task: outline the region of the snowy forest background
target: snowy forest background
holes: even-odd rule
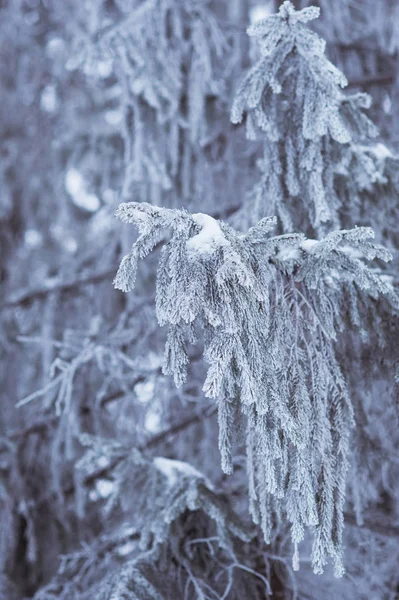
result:
[[[397,0],[297,0],[292,3],[263,0],[0,0],[0,356],[0,600],[127,600],[386,599],[399,599],[398,269],[399,149],[399,5]]]

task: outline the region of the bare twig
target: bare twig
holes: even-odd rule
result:
[[[213,416],[217,411],[217,406],[216,405],[208,407],[203,411],[187,418],[178,423],[171,426],[167,429],[156,434],[150,438],[140,446],[140,450],[148,449],[158,445],[169,438],[170,436],[175,435],[193,425]]]
[[[16,307],[21,305],[28,304],[37,299],[44,298],[49,294],[56,291],[61,292],[67,292],[79,287],[92,284],[98,283],[112,277],[115,274],[116,270],[114,267],[103,272],[93,274],[70,281],[62,281],[56,282],[51,285],[44,286],[40,288],[32,289],[26,289],[15,293],[11,298],[7,300],[0,306],[0,310]]]
[[[9,439],[15,441],[21,438],[25,438],[33,434],[41,434],[52,427],[58,421],[58,417],[52,416],[47,419],[35,422],[31,425],[13,432],[9,435]]]
[[[380,535],[384,537],[391,537],[399,540],[399,526],[397,526],[385,523],[379,522],[378,518],[366,521],[360,526],[357,524],[355,515],[347,513],[345,513],[345,522],[349,525],[357,528],[360,530],[364,529],[369,531],[375,534]]]
[[[395,79],[394,75],[391,73],[381,75],[377,75],[350,80],[348,83],[348,87],[362,87],[366,86],[386,84],[390,85],[394,83]]]
[[[139,446],[140,451],[155,447],[172,436],[177,434],[191,426],[213,416],[217,411],[217,405],[209,406],[201,412],[190,416],[162,431],[156,434]],[[23,438],[33,434],[41,434],[57,423],[59,417],[50,417],[46,420],[38,421],[30,426],[14,431],[9,435],[9,439],[13,440],[17,440],[22,437]],[[121,392],[117,392],[105,397],[100,404],[105,404],[122,398],[126,395]],[[136,383],[146,379],[141,376],[137,378]]]
[[[148,439],[148,440],[139,446],[138,449],[142,451],[156,446],[166,440],[171,436],[177,434],[191,426],[213,416],[217,410],[217,405],[209,406],[201,412],[184,419],[178,423],[173,425]],[[86,485],[91,483],[97,479],[105,476],[120,463],[127,458],[129,451],[128,449],[126,453],[122,453],[114,457],[111,463],[88,476],[85,480]],[[65,495],[69,495],[74,493],[75,488],[72,486],[64,490]],[[48,499],[47,495],[41,500]]]

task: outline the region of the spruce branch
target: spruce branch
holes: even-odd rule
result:
[[[200,328],[204,333],[204,358],[209,366],[203,389],[205,396],[219,400],[219,444],[226,472],[231,472],[232,428],[246,427],[252,518],[262,527],[267,543],[271,538],[271,502],[280,502],[291,524],[293,541],[296,546],[303,538],[306,526],[315,530],[313,564],[315,571],[322,572],[329,555],[334,561],[337,575],[343,575],[342,544],[343,510],[350,435],[354,422],[353,409],[345,381],[335,354],[334,343],[343,327],[342,315],[347,313],[346,296],[348,288],[373,300],[381,295],[398,307],[398,297],[392,285],[365,263],[376,258],[388,262],[391,254],[372,240],[374,233],[369,228],[335,231],[320,240],[311,240],[295,233],[270,237],[275,220],[266,217],[244,234],[207,215],[180,210],[164,209],[144,203],[129,203],[118,206],[117,215],[124,222],[136,224],[140,236],[123,260],[114,284],[124,291],[133,290],[138,262],[147,256],[165,228],[173,233],[162,249],[157,273],[156,306],[159,325],[169,325],[165,352],[164,373],[173,375],[177,387],[184,382],[189,359],[187,346]],[[230,403],[236,418],[232,418],[223,403]]]

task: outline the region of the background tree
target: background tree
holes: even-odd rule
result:
[[[370,239],[372,226],[378,243],[397,249],[398,172],[397,165],[398,16],[395,2],[320,2],[321,17],[306,3],[283,3],[147,0],[52,3],[42,0],[6,0],[0,4],[1,163],[0,230],[2,253],[0,452],[0,599],[173,598],[283,598],[394,598],[398,591],[398,441],[394,398],[397,367],[397,260]],[[140,236],[112,216],[122,201],[117,214],[140,228]],[[111,288],[119,261],[127,252],[115,281],[126,295]],[[319,576],[329,556],[340,579],[333,578],[329,567]]]

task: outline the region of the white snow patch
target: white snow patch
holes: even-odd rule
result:
[[[155,370],[160,368],[162,367],[164,358],[162,354],[158,354],[152,351],[151,351],[147,354],[146,358],[150,367]]]
[[[388,157],[391,157],[392,155],[391,151],[384,144],[380,143],[379,143],[374,146],[371,149],[373,153],[377,158],[382,160]]]
[[[337,282],[340,281],[341,277],[340,272],[336,269],[332,268],[329,273],[329,274],[324,277],[324,281],[330,286],[336,288],[337,288]]]
[[[160,369],[163,364],[164,358],[162,354],[158,354],[150,350],[147,354],[137,358],[136,360],[137,370],[143,370],[147,371]]]
[[[153,381],[146,381],[148,382],[138,383],[134,386],[134,390],[137,396],[138,401],[142,404],[146,404],[153,398],[155,386]]]
[[[372,145],[356,144],[352,144],[352,148],[354,152],[367,153],[373,155],[378,159],[383,160],[388,157],[392,157],[392,152],[386,145],[381,143],[379,143]],[[342,168],[345,170],[345,167]]]
[[[118,548],[117,553],[119,556],[124,557],[130,554],[137,546],[137,542],[133,541],[129,541],[124,544]]]
[[[24,240],[27,246],[31,248],[36,248],[42,245],[43,240],[43,236],[42,235],[38,230],[32,229],[28,229],[27,231],[26,229],[24,236]]]
[[[194,477],[198,479],[204,479],[204,476],[196,469],[188,463],[172,459],[168,459],[163,457],[156,457],[153,461],[154,466],[166,476],[170,485],[172,486],[177,483],[179,474],[183,476],[190,477]]]
[[[356,248],[349,246],[345,245],[339,247],[338,250],[344,253],[353,258],[362,259],[363,257],[363,253],[359,250]]]
[[[274,12],[273,9],[272,2],[269,0],[269,2],[263,2],[262,4],[258,4],[252,7],[249,12],[249,16],[251,24],[254,24],[261,20],[263,20],[270,16]]]
[[[386,93],[384,99],[382,103],[383,111],[384,109],[385,114],[391,114],[392,110],[392,102],[390,97],[388,93]]]
[[[146,77],[136,77],[132,83],[132,90],[135,95],[140,95],[143,91],[145,89],[147,80]]]
[[[47,290],[50,290],[54,288],[60,281],[60,279],[56,276],[52,276],[54,277],[48,276],[44,281],[45,286]]]
[[[300,258],[299,249],[298,247],[290,246],[285,246],[280,249],[276,256],[276,258],[280,261],[284,262],[286,261],[295,260]]]
[[[102,456],[98,459],[97,463],[98,467],[102,469],[107,467],[109,464],[109,460],[107,457],[103,456]]]
[[[305,239],[300,245],[301,249],[307,252],[312,252],[312,250],[314,247],[318,245],[319,241],[318,240],[310,239]]]
[[[104,498],[108,498],[112,492],[114,488],[114,483],[111,481],[105,479],[101,479],[96,482],[96,489],[99,496],[99,497]]]
[[[187,247],[190,252],[195,252],[204,255],[210,255],[215,251],[217,247],[230,245],[224,236],[219,224],[213,217],[202,213],[197,213],[192,215],[195,222],[201,227],[201,231],[187,242]]]
[[[84,209],[89,212],[96,212],[100,206],[100,202],[97,196],[93,194],[83,193],[85,194],[80,194],[74,198],[74,201],[77,206]]]
[[[71,196],[74,196],[80,192],[84,186],[83,178],[79,172],[75,168],[70,168],[66,175],[65,182],[66,188],[68,192]]]
[[[84,179],[80,172],[74,168],[69,168],[66,174],[65,181],[65,186],[67,191],[70,195],[75,205],[89,212],[96,212],[100,207],[100,201],[96,195],[88,193]]]
[[[300,259],[300,249],[308,253],[312,253],[314,248],[319,244],[319,240],[309,239],[305,239],[297,246],[293,246],[289,245],[281,248],[280,249],[276,256],[277,259],[283,262],[287,261],[298,260]]]
[[[65,43],[62,39],[57,37],[54,37],[49,40],[46,47],[46,50],[49,56],[54,59],[57,55],[59,55],[64,51],[65,47]]]
[[[144,424],[147,431],[151,433],[157,433],[162,430],[161,429],[161,418],[159,414],[159,413],[154,410],[149,410],[146,415]]]
[[[394,278],[392,275],[388,274],[380,274],[379,276],[380,280],[384,282],[386,284],[393,287],[394,283]]]
[[[113,65],[111,60],[106,60],[108,61],[99,61],[97,64],[97,71],[99,76],[103,78],[106,78],[110,76],[112,72],[112,69]]]
[[[67,237],[63,240],[62,244],[66,251],[67,251],[72,254],[75,253],[78,247],[78,244],[75,238],[74,238],[70,236],[68,237]]]
[[[123,118],[123,113],[121,110],[117,109],[115,110],[110,110],[106,111],[104,117],[108,124],[113,125],[117,125],[121,123]]]
[[[40,100],[41,108],[45,111],[50,113],[55,111],[57,107],[58,101],[57,95],[56,93],[56,89],[54,85],[48,85],[43,89]]]

